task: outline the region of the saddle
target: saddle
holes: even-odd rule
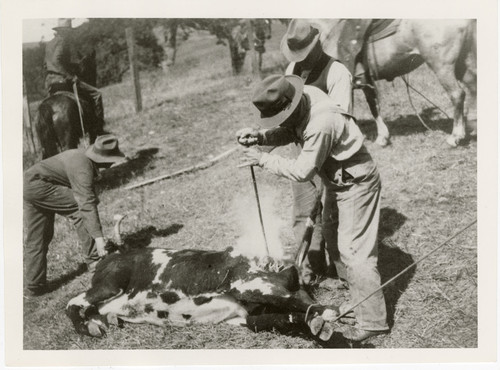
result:
[[[81,95],[79,92],[79,104],[82,108],[84,110],[88,109],[89,110],[93,110],[93,106],[90,101],[88,97],[87,97],[82,93]],[[77,103],[77,99],[74,93],[70,91],[66,90],[58,90],[51,94],[51,96],[58,95],[62,95],[66,97],[71,99],[73,102]],[[84,113],[83,111],[82,114]]]
[[[369,43],[377,41],[383,39],[392,35],[396,33],[401,22],[401,19],[374,19],[370,25],[369,29],[367,33],[368,35],[367,40]]]
[[[355,66],[358,61],[362,60],[363,51],[367,43],[375,42],[396,33],[401,20],[399,19],[347,19],[338,39],[338,57],[354,76],[355,74]]]

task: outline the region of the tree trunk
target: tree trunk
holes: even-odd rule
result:
[[[25,81],[23,76],[23,88],[24,92],[23,97],[23,116],[24,130],[26,137],[29,149],[32,154],[36,156],[36,149],[32,127],[31,120],[31,115],[30,111],[28,94]]]
[[[255,78],[261,79],[261,75],[259,59],[259,53],[255,50],[254,37],[254,28],[253,23],[251,19],[247,19],[247,32],[248,42],[251,54],[251,58],[252,74]]]
[[[136,112],[140,112],[142,109],[142,100],[140,84],[139,73],[136,63],[135,58],[135,43],[133,30],[130,26],[126,30],[126,37],[127,41],[129,58],[130,66],[131,71],[135,89],[135,94]]]

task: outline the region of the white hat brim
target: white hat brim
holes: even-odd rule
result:
[[[304,48],[300,50],[293,51],[289,48],[286,35],[282,38],[280,47],[283,54],[287,59],[288,61],[293,62],[299,62],[304,60],[308,55],[314,47],[319,39],[320,35],[318,32],[315,36],[309,45]]]

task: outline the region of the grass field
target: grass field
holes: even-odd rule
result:
[[[144,110],[138,114],[134,113],[133,88],[129,81],[103,89],[107,129],[120,137],[121,148],[132,160],[124,165],[108,170],[98,185],[101,201],[99,209],[105,233],[111,236],[113,215],[118,213],[130,215],[124,223],[124,235],[141,247],[192,248],[218,250],[235,245],[248,235],[245,229],[258,222],[249,169],[237,169],[238,157],[236,153],[206,169],[132,190],[124,190],[125,186],[205,161],[235,146],[235,131],[252,124],[255,114],[249,101],[254,84],[247,59],[246,75],[231,77],[228,49],[215,45],[215,38],[199,33],[179,48],[176,65],[167,73],[159,72],[141,75]],[[386,148],[376,147],[374,126],[362,93],[355,92],[355,114],[366,139],[366,145],[379,166],[383,183],[379,267],[384,282],[430,251],[447,238],[477,217],[476,141],[455,149],[446,148],[445,139],[453,123],[416,96],[413,100],[433,130],[426,131],[410,106],[403,81],[378,83],[383,114],[392,134],[392,145]],[[90,276],[83,267],[75,233],[66,219],[57,217],[54,238],[49,251],[48,277],[53,290],[42,297],[24,300],[24,349],[175,349],[208,348],[318,348],[326,346],[305,335],[288,336],[275,333],[253,333],[246,329],[227,325],[198,325],[184,328],[126,324],[123,328],[111,327],[103,340],[83,337],[76,334],[64,311],[67,302],[90,285]],[[434,254],[385,289],[391,332],[366,342],[363,346],[381,348],[477,348],[477,235],[475,226]],[[257,169],[256,173],[260,191],[266,203],[266,226],[280,236],[273,244],[291,245],[291,194],[289,182]],[[434,75],[424,66],[411,74],[411,84],[450,114],[450,103]],[[264,72],[280,72],[285,65],[278,48],[284,28],[277,26],[264,54]],[[320,303],[342,302],[345,292],[318,288],[311,292]],[[254,227],[255,248],[260,248],[259,229]],[[25,165],[31,160],[26,152]],[[287,156],[287,148],[279,150]]]

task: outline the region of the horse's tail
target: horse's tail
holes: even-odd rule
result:
[[[36,126],[36,130],[39,142],[42,152],[42,159],[44,159],[52,156],[58,154],[61,150],[58,138],[54,128],[53,115],[53,110],[51,106],[45,102],[42,102],[38,109],[38,120]]]

